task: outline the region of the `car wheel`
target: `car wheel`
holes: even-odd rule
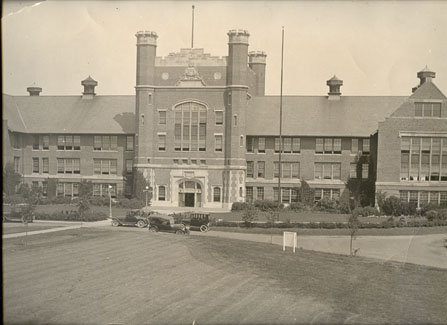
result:
[[[201,225],[200,227],[200,231],[203,232],[207,232],[209,229],[207,225]]]
[[[179,235],[183,235],[184,233],[184,231],[179,229],[180,230],[176,230],[175,234]]]
[[[150,226],[149,229],[149,231],[154,232],[158,232],[159,228],[158,230],[158,227],[154,226]]]
[[[112,223],[111,223],[113,227],[118,227],[119,226],[119,222],[116,220],[112,220]]]
[[[146,223],[142,220],[139,220],[136,225],[137,225],[138,228],[142,228],[146,227]]]

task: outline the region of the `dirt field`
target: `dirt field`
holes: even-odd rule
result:
[[[315,252],[282,253],[280,246],[199,236],[179,236],[161,233],[148,233],[146,229],[124,228],[67,230],[66,231],[30,237],[26,249],[21,238],[3,240],[3,292],[4,322],[8,324],[120,324],[233,324],[350,323],[446,323],[445,294],[447,290],[447,271],[439,269],[394,263],[382,263],[364,258],[354,258]]]

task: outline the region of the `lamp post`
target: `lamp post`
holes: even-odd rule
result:
[[[109,218],[112,218],[112,199],[111,195],[112,187],[111,185],[108,186],[109,196]]]
[[[150,190],[149,186],[146,186],[144,191],[145,193],[146,203],[145,205],[147,208],[148,204],[148,194],[150,191]]]

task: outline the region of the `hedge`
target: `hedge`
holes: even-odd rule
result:
[[[76,210],[67,211],[69,210],[62,210],[62,211],[49,214],[47,213],[35,213],[35,220],[40,220],[63,221],[69,221],[88,222],[106,220],[109,216],[103,212],[99,211],[92,212],[92,211],[81,217]]]

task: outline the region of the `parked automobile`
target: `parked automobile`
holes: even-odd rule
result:
[[[15,205],[5,204],[3,206],[3,222],[23,222],[21,223],[29,222],[33,222],[34,218],[34,215],[28,216],[27,218],[27,209],[31,208],[30,207],[29,204],[22,203],[24,204],[13,204]]]
[[[190,227],[190,230],[195,230],[203,232],[206,232],[210,230],[210,215],[207,213],[202,213],[190,212],[185,214],[182,220],[182,223]]]
[[[167,232],[172,232],[178,234],[189,234],[189,227],[184,224],[180,223],[175,223],[174,217],[166,215],[155,213],[149,217],[149,231],[154,232],[162,231]]]
[[[149,216],[155,213],[147,208],[143,208],[141,209],[133,209],[127,212],[125,216],[118,216],[112,218],[112,226],[136,226],[140,228],[148,227],[149,223]]]

